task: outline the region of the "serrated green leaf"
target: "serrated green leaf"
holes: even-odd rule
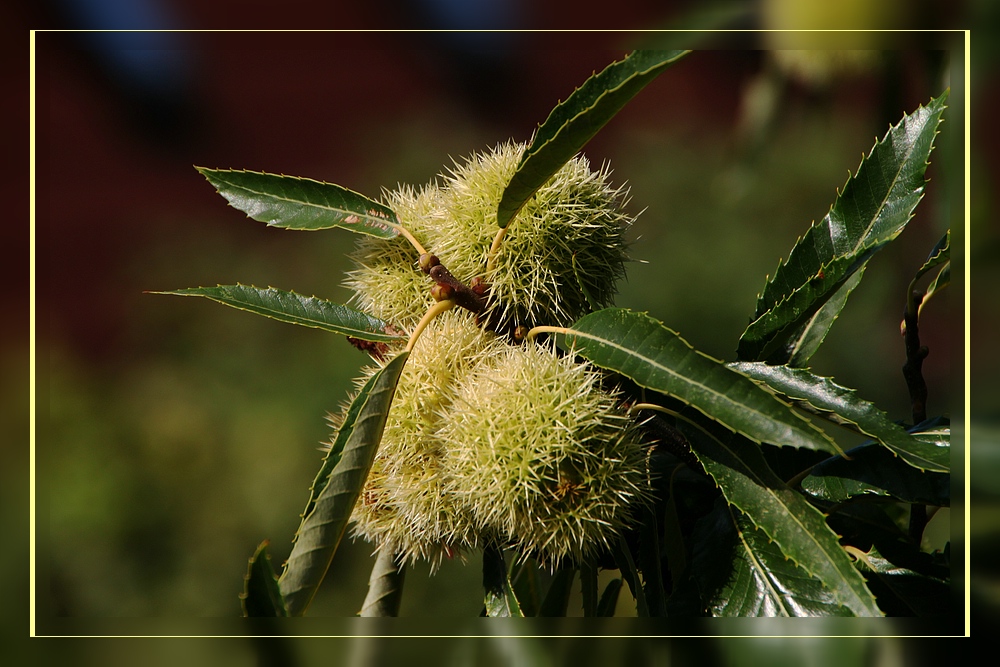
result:
[[[829,378],[818,376],[804,369],[768,365],[760,362],[732,362],[728,367],[772,389],[804,409],[829,419],[838,424],[853,425],[859,432],[877,440],[913,467],[936,472],[948,472],[950,465],[950,448],[923,441],[914,437],[871,403],[858,397],[856,391],[836,384]]]
[[[637,617],[649,617],[649,612],[638,571],[635,565],[629,546],[623,537],[619,537],[618,540],[612,542],[611,546],[612,554],[624,581],[626,582],[636,602]]]
[[[946,473],[921,471],[904,463],[889,451],[875,443],[869,443],[849,450],[850,461],[840,457],[830,459],[814,467],[808,476],[802,480],[802,489],[814,496],[833,502],[841,502],[861,496],[879,496],[892,498],[905,502],[947,507],[950,503],[950,477]]]
[[[702,465],[718,485],[727,501],[742,513],[774,542],[780,550],[808,575],[817,579],[831,594],[830,603],[845,606],[856,616],[882,616],[874,598],[838,541],[838,537],[827,525],[823,515],[799,494],[791,489],[770,470],[758,446],[747,439],[722,429],[716,423],[693,416],[678,422]]]
[[[245,213],[251,218],[271,226],[289,229],[313,231],[338,227],[382,238],[392,238],[399,234],[399,222],[394,212],[385,206],[360,194],[337,185],[304,178],[242,170],[221,170],[195,167],[233,207]]]
[[[639,543],[638,554],[639,566],[643,574],[644,582],[644,594],[651,617],[662,617],[666,615],[666,594],[664,589],[657,521],[649,506],[642,510],[643,520],[639,527]]]
[[[188,288],[170,291],[151,292],[157,294],[204,297],[223,304],[280,321],[324,330],[370,341],[389,342],[405,340],[405,336],[386,333],[387,322],[352,308],[315,297],[309,297],[271,287],[265,288],[237,284],[208,287]]]
[[[928,256],[925,262],[917,272],[914,277],[914,281],[918,280],[925,274],[933,268],[943,263],[950,261],[950,228],[936,244]]]
[[[399,562],[397,555],[390,550],[380,549],[370,575],[368,592],[362,606],[359,616],[364,617],[395,617],[399,615],[403,585],[405,580],[405,563]]]
[[[893,564],[874,548],[857,561],[858,567],[868,574],[868,579],[872,588],[878,595],[880,603],[896,615],[927,617],[945,616],[951,613],[953,595],[949,578],[919,572]]]
[[[746,377],[693,348],[676,333],[648,315],[618,308],[609,308],[584,316],[559,338],[560,344],[572,349],[598,366],[624,375],[643,387],[668,395],[696,408],[708,417],[755,441],[830,451],[837,447],[829,437],[771,394]]]
[[[722,617],[788,617],[853,616],[850,610],[836,602],[832,591],[824,587],[821,581],[811,576],[784,555],[776,543],[772,542],[741,513],[727,506],[712,511],[725,513],[721,520],[728,523],[737,536],[731,575],[725,586],[717,592],[708,603],[713,616]]]
[[[845,186],[828,213],[819,224],[814,224],[797,242],[786,261],[782,263],[759,297],[752,321],[740,339],[738,353],[740,360],[769,362],[776,364],[788,363],[799,346],[799,338],[806,334],[815,339],[817,333],[805,326],[821,308],[835,296],[851,276],[862,269],[874,253],[898,236],[911,217],[924,192],[924,175],[948,91],[903,119],[878,141]],[[800,352],[795,359],[799,366],[809,359]],[[827,327],[834,321],[828,312],[824,319]]]
[[[486,617],[524,617],[520,606],[511,586],[509,575],[503,552],[494,545],[487,545],[483,552],[483,570],[484,602]]]
[[[615,613],[619,596],[623,583],[622,578],[617,578],[610,581],[603,592],[597,606],[596,613],[597,617],[613,617]]]
[[[536,191],[569,160],[609,121],[624,107],[627,102],[668,67],[689,51],[675,50],[671,51],[635,51],[590,78],[564,101],[557,105],[537,131],[531,144],[525,152],[510,182],[505,189],[498,207],[497,220],[500,227],[505,227]]]
[[[391,360],[363,386],[350,407],[331,451],[339,451],[340,455],[321,488],[313,490],[279,583],[291,616],[299,616],[304,613],[322,581],[342,538],[354,507],[363,487],[375,457],[398,381],[409,354],[404,351]]]
[[[541,601],[540,585],[537,565],[533,559],[527,558],[518,564],[516,574],[510,577],[512,591],[524,616],[529,617],[535,616]]]
[[[576,567],[562,567],[555,572],[545,596],[538,610],[538,617],[566,617],[572,588],[575,579]]]
[[[789,338],[788,346],[786,350],[789,358],[788,365],[795,367],[805,366],[808,361],[819,348],[837,318],[845,306],[850,295],[860,283],[864,274],[864,266],[848,278],[844,283],[815,314],[804,323],[801,329]]]
[[[928,286],[919,304],[917,314],[919,318],[925,306],[933,296],[950,284],[950,261],[945,263],[938,273]]]
[[[243,616],[252,618],[261,617],[285,617],[289,615],[286,605],[279,588],[277,579],[267,549],[269,541],[265,540],[258,545],[248,564],[248,571],[244,578],[244,591],[240,597]]]

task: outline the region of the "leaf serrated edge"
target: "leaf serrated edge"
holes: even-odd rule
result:
[[[854,431],[870,438],[892,453],[894,457],[899,458],[916,469],[929,472],[948,472],[932,461],[927,461],[928,466],[921,466],[910,460],[926,460],[914,453],[903,451],[897,451],[897,447],[885,441],[877,435],[864,428],[857,422],[833,410],[818,406],[806,398],[794,397],[773,387],[764,380],[755,378],[750,374],[743,374],[763,389],[775,395],[781,400],[788,400],[792,405],[842,426],[855,426]],[[831,393],[836,394],[841,392],[846,394],[858,403],[863,405],[865,410],[872,410],[885,420],[887,428],[898,427],[902,432],[912,436],[913,434],[891,420],[888,415],[872,402],[860,397],[857,390],[837,384],[831,377],[814,374],[807,369],[789,367],[792,373],[808,373],[811,379],[820,382],[825,390],[832,386]],[[760,364],[764,362],[737,361],[726,364],[730,369],[741,372],[738,367],[746,365]]]
[[[801,241],[811,233],[815,233],[840,203],[844,190],[872,157],[876,149],[885,144],[894,130],[903,126],[907,120],[924,111],[928,111],[932,114],[939,113],[938,118],[935,124],[935,129],[930,141],[932,151],[937,136],[940,132],[938,128],[943,121],[942,112],[948,107],[944,102],[950,92],[950,88],[937,98],[933,98],[926,104],[921,104],[913,111],[909,113],[904,113],[902,118],[895,124],[891,124],[880,140],[877,136],[873,145],[867,154],[863,153],[861,161],[853,173],[849,169],[847,178],[843,186],[837,188],[837,194],[829,209],[822,219],[818,222],[814,220],[808,229],[796,241],[784,262],[779,257],[779,267],[775,272],[775,277],[783,264],[786,265],[792,254],[799,245]],[[913,212],[922,200],[925,193],[925,188],[923,185],[913,191],[919,195],[906,220],[900,225],[900,229],[889,241],[896,237],[914,216]],[[767,285],[773,284],[773,279],[765,282],[765,288],[758,297],[758,302],[753,320],[758,320],[763,313],[774,309],[780,301],[761,312],[761,298],[766,291]],[[869,248],[856,243],[850,254],[860,254]],[[862,241],[870,231],[871,224],[861,236]],[[932,105],[940,101],[940,112]],[[923,162],[925,169],[931,163],[925,158]],[[877,210],[883,210],[884,202]],[[898,175],[893,178],[894,182],[898,179]]]
[[[741,462],[756,484],[763,489],[785,509],[788,515],[813,542],[820,553],[829,554],[817,540],[814,533],[803,524],[798,516],[792,511],[792,507],[787,503],[750,468],[726,443],[693,421],[685,419],[688,423],[702,431],[706,436],[712,439],[735,459]],[[822,582],[822,576],[803,563],[799,561],[793,556],[789,555],[776,536],[758,521],[741,503],[731,499],[730,494],[723,484],[719,482],[702,460],[702,465],[716,484],[728,504],[738,509],[756,529],[760,530],[768,537],[769,541],[776,543],[784,555],[810,576]],[[826,523],[825,519],[821,519],[822,529],[825,529],[837,542],[841,537]],[[861,585],[870,594],[873,608],[878,609],[875,599],[862,580]],[[794,493],[785,483],[776,477],[776,481],[780,483],[783,490]],[[804,506],[817,512],[817,517],[822,517],[821,513],[802,499]],[[835,565],[833,554],[828,556],[831,560],[831,564]],[[846,607],[854,611],[850,605],[840,602]],[[842,576],[846,576],[838,569],[836,570]],[[693,449],[701,462],[697,450]],[[836,589],[829,589],[836,594]],[[852,571],[856,571],[851,564]],[[864,601],[858,598],[859,603]]]
[[[272,177],[315,184],[321,186],[329,186],[340,189],[369,202],[379,208],[369,208],[364,214],[354,211],[349,213],[363,216],[377,225],[385,225],[392,231],[394,236],[400,235],[401,224],[394,211],[386,206],[363,194],[337,184],[306,177],[245,169],[218,169],[198,166],[193,166],[218,192],[219,188],[207,174],[250,174],[258,176]],[[240,188],[254,194],[265,195],[272,198],[287,201],[291,203],[338,212],[342,210],[323,205],[284,198],[270,193],[254,191],[242,185],[234,183],[227,183],[231,187]],[[229,198],[222,195],[227,201],[227,205],[243,213],[252,220],[256,220],[244,211],[233,205]],[[264,221],[266,225],[276,227],[284,227],[271,221]],[[331,227],[346,227],[338,224]],[[385,217],[387,213],[390,217]]]
[[[579,331],[571,327],[561,334],[567,338],[578,336],[599,342],[633,355],[655,367],[661,368],[671,375],[679,377],[677,372],[650,359],[618,344],[608,339],[599,337]],[[753,382],[752,378],[728,368],[727,364],[695,348],[676,332],[649,315],[647,312],[635,313],[635,311],[627,311],[646,317],[651,322],[673,335],[694,353]],[[771,393],[773,399],[788,408],[788,414],[792,415],[810,429],[817,432],[823,441],[830,443],[832,449],[821,449],[820,451],[833,451],[840,452],[840,448],[832,438],[808,420],[792,410],[792,405]],[[671,394],[671,397],[690,407],[709,419],[730,431],[736,432],[756,444],[763,444],[762,440],[719,421],[696,406],[677,395]],[[734,402],[712,388],[701,385],[713,393],[725,397],[730,404]],[[758,414],[764,419],[771,420],[771,417],[751,408],[751,412]],[[660,393],[657,389],[643,385],[633,378],[632,379],[639,385],[651,390]],[[604,367],[595,361],[589,360],[599,367]],[[680,376],[686,380],[686,376]],[[745,407],[745,404],[737,404]]]

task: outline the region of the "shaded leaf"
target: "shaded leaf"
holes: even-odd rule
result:
[[[291,616],[302,615],[318,589],[336,551],[374,460],[399,378],[409,353],[404,350],[367,381],[353,401],[338,433],[331,452],[339,452],[339,457],[322,486],[315,485],[279,582]]]
[[[240,597],[244,617],[285,617],[289,615],[286,605],[279,588],[277,579],[267,549],[269,541],[265,540],[257,548],[249,561],[247,574],[244,578],[244,592]]]
[[[839,543],[837,535],[827,526],[824,516],[797,492],[791,489],[771,471],[758,447],[747,439],[722,429],[715,423],[703,420],[685,419],[680,426],[705,469],[717,483],[727,501],[742,513],[774,542],[780,550],[808,575],[817,579],[831,592],[831,603],[848,607],[856,616],[881,616],[875,600]]]
[[[236,284],[211,287],[187,288],[174,291],[152,292],[158,294],[205,297],[226,305],[284,322],[306,326],[371,341],[388,342],[406,340],[405,336],[386,334],[387,322],[352,308],[315,297],[309,297],[271,287],[265,288]]]
[[[950,470],[950,448],[927,442],[914,437],[871,403],[858,397],[855,390],[838,385],[829,378],[816,375],[804,369],[768,365],[761,362],[733,362],[727,366],[772,389],[804,409],[829,419],[835,423],[854,426],[857,431],[877,440],[909,464],[919,469],[943,472]]]
[[[649,617],[649,611],[637,569],[629,547],[624,538],[620,537],[617,541],[612,542],[612,553],[616,563],[636,602],[637,613],[638,617]]]
[[[505,560],[502,551],[494,545],[488,545],[484,548],[483,557],[483,576],[485,615],[489,617],[520,617],[524,615],[521,610],[517,599],[512,589]]]
[[[599,617],[613,617],[616,609],[619,596],[623,583],[622,578],[617,578],[610,581],[603,592],[597,605],[596,614]]]
[[[364,617],[397,617],[399,613],[406,568],[405,563],[400,562],[396,554],[387,549],[380,549],[370,575],[368,592],[364,601],[359,616]]]
[[[525,558],[517,567],[517,571],[511,578],[511,588],[514,595],[524,616],[529,617],[536,616],[541,602],[540,585],[537,566],[533,559]]]
[[[644,593],[651,617],[661,617],[666,615],[666,594],[664,590],[657,521],[649,506],[643,510],[643,519],[639,529],[639,547],[638,552],[639,564],[645,581],[644,588]]]
[[[949,579],[945,577],[930,575],[895,565],[881,555],[874,547],[870,552],[861,556],[857,562],[859,568],[866,573],[871,588],[878,596],[880,604],[895,616],[939,617],[946,616],[952,613],[953,595]]]
[[[935,277],[928,286],[921,300],[917,310],[918,319],[921,314],[923,309],[930,299],[950,284],[950,262],[946,262]]]
[[[914,277],[914,281],[918,280],[925,274],[933,268],[942,264],[950,261],[950,228],[937,243],[928,256],[925,262],[917,272]]]
[[[740,339],[738,353],[741,360],[786,364],[795,356],[797,364],[804,364],[808,357],[800,351],[800,339],[807,335],[815,341],[817,322],[809,323],[817,312],[838,293],[852,276],[863,268],[872,255],[896,237],[906,225],[924,193],[924,174],[947,96],[946,92],[902,119],[878,141],[845,186],[826,216],[803,235],[760,294],[752,321]],[[823,318],[827,327],[834,319],[829,312]]]
[[[875,443],[868,443],[852,449],[848,453],[850,460],[839,457],[832,458],[815,466],[801,484],[803,490],[812,495],[833,502],[842,502],[856,497],[869,495],[893,498],[904,502],[944,506],[950,506],[950,475],[943,473],[922,471],[905,464],[886,449]]]
[[[338,227],[382,238],[392,238],[399,234],[399,222],[393,210],[360,194],[337,185],[304,178],[242,170],[221,170],[195,167],[230,204],[253,219],[277,227],[300,230],[318,230]]]
[[[586,560],[580,565],[582,606],[584,617],[593,617],[597,615],[598,601],[598,569],[596,565]]]
[[[545,596],[538,610],[538,617],[566,617],[572,587],[576,573],[576,568],[567,566],[559,569],[555,572]]]
[[[565,335],[560,336],[561,345],[574,350],[598,366],[624,375],[643,387],[668,395],[696,408],[706,416],[755,441],[830,451],[837,447],[828,436],[753,381],[693,348],[676,333],[648,315],[618,308],[609,308],[585,316],[576,322]]]
[[[500,227],[505,227],[536,191],[572,157],[643,88],[667,68],[688,52],[681,50],[668,51],[635,51],[591,77],[565,100],[556,106],[545,121],[538,129],[532,142],[522,157],[515,173],[505,189],[498,207],[497,220]]]
[[[736,545],[730,578],[726,584],[708,603],[713,616],[730,617],[781,617],[852,616],[851,611],[837,602],[834,593],[784,555],[776,543],[772,542],[741,513],[724,505],[712,511],[726,513],[719,521],[728,522],[736,537]]]

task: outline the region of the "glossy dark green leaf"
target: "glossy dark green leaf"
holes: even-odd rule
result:
[[[827,525],[823,514],[807,502],[802,495],[788,487],[768,466],[759,447],[745,438],[724,430],[715,423],[693,416],[678,423],[705,469],[718,485],[727,501],[740,511],[807,575],[818,580],[831,595],[829,603],[848,608],[856,616],[882,616],[874,598],[838,541],[838,537]]]
[[[331,451],[339,453],[339,457],[320,487],[314,486],[284,570],[279,580],[282,594],[292,616],[302,615],[321,584],[345,531],[355,504],[365,483],[379,445],[398,380],[409,354],[404,351],[391,360],[384,368],[370,378],[352,402]]]
[[[815,315],[842,289],[850,278],[864,267],[874,253],[896,238],[910,219],[924,192],[924,175],[948,92],[905,117],[886,134],[863,160],[855,175],[849,179],[827,215],[804,234],[760,294],[752,321],[740,339],[738,353],[741,360],[770,362],[776,364],[789,363],[794,355],[798,366],[809,359],[800,349],[803,336],[817,339]],[[826,312],[822,324],[829,327],[835,318],[831,312]],[[846,301],[846,295],[840,292],[839,301]]]
[[[782,553],[781,549],[743,515],[732,508],[724,507],[720,510],[729,514],[724,519],[731,523],[737,537],[731,575],[725,586],[710,600],[709,605],[713,616],[728,617],[784,617],[853,616],[850,610],[836,602],[835,594],[816,578],[811,576]]]
[[[405,340],[405,336],[395,335],[386,333],[387,322],[352,308],[315,297],[309,297],[271,287],[261,288],[237,284],[183,289],[153,293],[171,295],[204,297],[223,304],[280,321],[324,330],[370,341],[389,342]]]
[[[850,295],[863,279],[864,266],[844,282],[822,306],[805,322],[800,330],[790,337],[786,350],[789,357],[787,364],[794,367],[804,367],[821,345],[832,326],[844,308]]]
[[[567,566],[559,569],[555,572],[545,596],[538,610],[538,617],[566,617],[572,588],[576,573],[576,568]]]
[[[837,448],[827,435],[796,413],[787,405],[743,375],[728,368],[722,363],[694,349],[676,333],[648,315],[618,308],[610,308],[584,316],[571,327],[568,333],[559,337],[560,344],[575,351],[597,365],[628,377],[641,386],[668,395],[694,407],[708,417],[755,441],[830,451]]]
[[[804,369],[768,365],[761,362],[732,362],[728,367],[770,388],[802,408],[827,418],[836,423],[854,426],[857,431],[877,440],[913,467],[929,471],[948,472],[950,465],[950,448],[916,438],[890,419],[887,415],[871,403],[860,398],[854,390],[838,385],[829,378],[816,375]]]
[[[531,144],[523,155],[515,173],[504,191],[498,207],[497,220],[500,227],[505,227],[536,191],[569,160],[609,121],[624,107],[627,102],[668,67],[689,52],[681,50],[668,51],[635,51],[591,77],[564,101],[557,105],[537,131]]]
[[[603,592],[597,605],[596,614],[599,617],[613,617],[615,613],[620,592],[623,585],[623,581],[620,577],[610,581]]]
[[[399,234],[399,222],[394,212],[383,205],[360,194],[337,185],[304,178],[242,170],[221,170],[195,167],[230,204],[253,219],[275,227],[299,230],[318,230],[338,227],[382,238],[392,238]]]
[[[858,560],[858,567],[867,573],[871,588],[878,594],[880,603],[895,615],[925,617],[943,617],[953,613],[954,597],[949,577],[919,572],[893,564],[874,549]]]
[[[503,552],[494,545],[488,545],[484,548],[483,557],[483,568],[484,604],[487,617],[524,617],[511,585],[508,571]]]
[[[289,615],[286,605],[279,588],[277,579],[267,549],[269,543],[266,539],[257,548],[254,554],[249,560],[248,571],[244,579],[244,592],[240,597],[244,617],[285,617]]]
[[[944,473],[922,471],[905,464],[888,450],[875,443],[869,443],[849,450],[850,461],[840,457],[832,458],[815,466],[801,484],[803,490],[812,495],[833,502],[841,502],[861,496],[879,496],[897,499],[904,502],[943,506],[950,506],[950,476]]]
[[[378,554],[370,576],[368,592],[364,601],[359,616],[364,617],[398,617],[401,602],[406,566],[398,560],[397,555],[388,550],[382,549]]]

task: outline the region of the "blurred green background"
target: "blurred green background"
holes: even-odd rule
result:
[[[246,560],[260,540],[270,538],[276,564],[286,555],[329,431],[324,416],[338,410],[365,358],[338,336],[281,324],[199,300],[143,294],[147,291],[239,282],[283,288],[344,302],[350,295],[340,285],[354,237],[343,231],[300,233],[266,228],[228,207],[191,165],[267,170],[334,182],[373,196],[400,183],[424,184],[457,159],[510,138],[526,141],[554,104],[592,74],[648,36],[619,34],[386,34],[175,33],[102,45],[79,33],[44,33],[37,36],[38,282],[38,536],[41,552],[37,603],[42,613],[89,623],[50,626],[112,632],[115,619],[236,617]],[[595,166],[609,161],[615,182],[631,186],[631,210],[641,214],[632,232],[634,259],[617,304],[650,312],[711,356],[730,360],[766,277],[811,223],[825,215],[839,188],[888,125],[951,84],[953,97],[931,162],[929,192],[903,236],[877,256],[813,363],[814,370],[855,388],[896,419],[909,419],[899,324],[907,282],[948,225],[961,228],[961,119],[961,82],[947,42],[931,34],[896,51],[874,50],[821,77],[760,49],[775,46],[758,35],[740,35],[689,56],[658,79],[597,136],[585,152]],[[923,369],[930,388],[930,414],[960,411],[962,285],[954,285],[927,307],[920,333],[932,352]],[[476,616],[481,606],[480,569],[472,560],[446,563],[433,578],[423,566],[409,570],[402,615]],[[351,617],[361,606],[372,561],[368,544],[344,541],[310,616]],[[160,67],[151,87],[129,76],[129,67]]]

